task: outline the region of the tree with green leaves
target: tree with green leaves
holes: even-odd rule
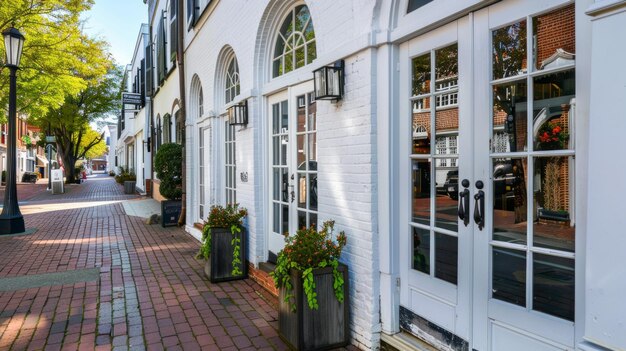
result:
[[[106,42],[92,38],[83,33],[80,15],[91,8],[95,0],[1,0],[0,5],[0,31],[14,25],[26,38],[24,45],[18,81],[18,112],[28,115],[32,118],[39,118],[52,109],[59,109],[67,96],[75,96],[88,87],[90,80],[105,75],[111,64]],[[0,70],[0,110],[7,108],[9,74],[7,70]],[[0,45],[0,57],[5,57],[4,45]],[[0,122],[4,122],[6,113],[0,113]]]
[[[63,162],[65,176],[68,182],[74,181],[76,177],[74,167],[77,160],[85,157],[89,158],[96,154],[102,154],[105,148],[103,139],[104,135],[95,131],[91,126],[103,120],[108,116],[120,110],[119,88],[122,80],[122,69],[118,67],[110,67],[109,72],[105,76],[87,81],[87,87],[75,95],[66,95],[64,103],[60,107],[52,109],[42,117],[34,121],[42,130],[47,130],[56,137],[57,151]]]

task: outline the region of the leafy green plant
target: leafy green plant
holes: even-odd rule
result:
[[[315,310],[319,308],[313,272],[316,268],[332,267],[333,271],[334,284],[333,284],[335,295],[339,302],[343,302],[344,298],[343,288],[344,284],[343,276],[338,270],[340,255],[347,242],[345,233],[341,231],[333,241],[334,221],[326,221],[319,232],[314,227],[299,229],[293,237],[285,236],[286,246],[279,254],[277,265],[274,272],[270,273],[277,288],[283,287],[286,289],[285,302],[288,302],[292,311],[296,309],[293,292],[293,284],[290,274],[291,270],[296,270],[302,275],[303,285],[309,308]]]
[[[167,143],[160,146],[155,157],[155,161],[154,168],[160,181],[159,192],[160,190],[161,195],[168,199],[173,200],[182,199],[182,165],[183,149],[181,145],[174,143]]]
[[[115,175],[115,179],[117,183],[122,184],[126,181],[136,181],[136,176],[133,170],[128,169],[123,167],[124,166],[119,166],[120,171],[118,175]]]
[[[241,239],[235,235],[241,233],[243,225],[243,219],[247,214],[246,208],[239,208],[238,204],[230,204],[225,207],[220,205],[212,206],[208,217],[203,227],[202,234],[202,243],[199,251],[196,257],[209,260],[211,252],[211,228],[228,228],[233,236],[231,243],[233,246],[233,259],[232,263],[233,267],[232,275],[242,275],[242,262],[240,258],[241,248]]]

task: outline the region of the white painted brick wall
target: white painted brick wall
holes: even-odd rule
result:
[[[369,49],[359,49],[348,57],[335,57],[346,61],[346,92],[344,100],[336,104],[325,101],[318,101],[318,192],[319,220],[334,218],[338,230],[345,230],[349,239],[342,259],[350,268],[350,289],[352,304],[350,311],[350,326],[353,343],[363,349],[371,349],[379,344],[379,277],[377,243],[376,159],[375,138],[375,106],[372,102],[375,83],[372,72],[374,53]],[[276,14],[265,10],[279,8],[283,0],[265,1],[228,0],[219,2],[215,8],[210,8],[210,16],[202,26],[188,33],[186,55],[186,80],[188,92],[192,76],[197,75],[202,83],[205,116],[224,114],[223,103],[217,100],[215,92],[216,69],[220,52],[227,45],[233,48],[239,64],[242,97],[248,97],[249,126],[237,129],[236,138],[237,180],[237,201],[249,210],[247,224],[249,232],[249,259],[255,264],[265,259],[267,227],[270,220],[263,194],[268,192],[265,182],[266,162],[267,157],[265,148],[268,118],[266,98],[262,93],[266,83],[258,80],[260,70],[267,70],[271,67],[258,67],[257,43],[273,42],[273,38],[262,37],[262,20],[282,22],[283,18],[276,19]],[[353,39],[367,35],[371,28],[375,0],[308,2],[316,33],[317,57],[331,57],[334,50],[350,43]],[[193,144],[189,147],[192,159],[188,164],[187,172],[195,172],[193,188],[198,188],[198,144]],[[210,118],[214,141],[223,127],[222,119]],[[222,145],[213,143],[204,150],[214,157],[223,151]],[[216,172],[223,168],[218,159],[212,159],[211,166]],[[312,79],[312,69],[304,68],[303,79]],[[248,182],[241,182],[238,175],[242,172],[248,172]],[[193,135],[189,142],[197,143],[197,128],[192,126]],[[164,109],[165,105],[155,103],[155,115]],[[198,220],[197,215],[188,217],[189,225]],[[189,209],[197,214],[197,202]],[[219,188],[222,184],[212,184]]]

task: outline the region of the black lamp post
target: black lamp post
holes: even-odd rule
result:
[[[6,61],[5,65],[10,71],[8,127],[7,160],[7,171],[4,204],[0,218],[0,235],[20,233],[25,231],[24,220],[19,208],[17,197],[16,180],[16,120],[17,116],[16,109],[16,74],[19,67],[23,44],[25,39],[23,35],[16,29],[12,27],[3,32],[6,54]]]

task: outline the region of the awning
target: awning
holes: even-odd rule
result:
[[[40,163],[45,166],[49,163],[48,162],[47,158],[44,157],[40,155],[35,155],[37,156],[37,160],[40,162],[42,162]]]

